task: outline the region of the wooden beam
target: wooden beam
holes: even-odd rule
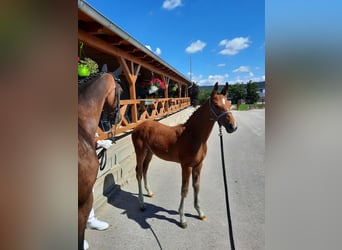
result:
[[[112,46],[104,41],[98,38],[88,34],[88,33],[84,31],[79,29],[78,32],[78,38],[82,41],[89,46],[94,48],[109,55],[111,55],[117,57],[122,57],[138,64],[149,70],[157,73],[160,75],[165,75],[169,77],[175,81],[184,81],[183,77],[178,76],[172,71],[170,71],[174,74],[166,74],[166,72],[158,69],[158,68],[138,58],[133,55],[114,46]],[[176,75],[177,76],[172,76],[172,75]]]

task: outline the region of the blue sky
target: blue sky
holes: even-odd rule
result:
[[[228,81],[231,85],[236,82],[259,81],[265,80],[265,9],[264,0],[217,0],[213,1],[203,0],[127,0],[123,1],[111,0],[88,0],[87,2],[102,14],[155,53],[185,76],[190,79],[190,56],[192,63],[192,75],[191,79],[200,85],[211,85],[218,81],[221,85]]]

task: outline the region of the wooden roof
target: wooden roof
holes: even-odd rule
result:
[[[85,2],[79,0],[78,19],[78,36],[80,41],[85,41],[86,48],[85,51],[87,57],[95,58],[100,65],[106,63],[111,66],[114,71],[119,65],[118,61],[115,56],[123,57],[127,60],[130,60],[153,72],[169,77],[171,80],[179,82],[183,84],[190,85],[190,81],[186,77],[160,58],[155,54],[131,36],[101,14]]]

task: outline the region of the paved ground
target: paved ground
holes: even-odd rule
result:
[[[202,172],[200,198],[202,208],[207,217],[206,221],[199,220],[193,205],[193,192],[191,188],[185,203],[185,210],[187,217],[188,226],[185,230],[178,226],[179,217],[177,211],[180,199],[181,174],[179,165],[153,158],[149,171],[151,187],[155,194],[154,198],[145,197],[146,211],[142,212],[138,209],[137,190],[137,184],[134,178],[124,186],[119,188],[115,194],[108,198],[108,203],[99,208],[96,212],[97,217],[110,223],[111,227],[105,231],[86,230],[86,238],[90,245],[90,250],[95,249],[105,250],[110,249],[146,249],[150,250],[157,249],[230,249],[229,244],[227,220],[220,152],[220,145],[217,126],[216,124],[208,141],[208,152]],[[265,110],[251,110],[249,111],[233,111],[238,123],[238,130],[232,134],[223,133],[226,167],[228,175],[228,187],[236,250],[264,249],[265,199],[264,162],[265,142]]]

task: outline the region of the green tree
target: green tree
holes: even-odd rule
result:
[[[248,104],[252,104],[256,103],[259,98],[258,89],[259,88],[258,83],[250,81],[247,83],[246,90],[246,103]]]
[[[206,100],[207,100],[210,95],[212,91],[210,90],[205,90],[201,89],[199,93],[199,103],[200,105],[204,104]]]
[[[240,83],[235,83],[237,84],[230,84],[229,86],[228,97],[231,98],[232,104],[237,104],[239,100],[247,98],[246,97],[246,89],[244,84]]]

